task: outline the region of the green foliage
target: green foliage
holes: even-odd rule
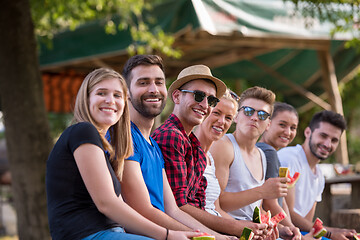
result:
[[[309,27],[313,25],[315,19],[319,19],[320,22],[329,22],[334,25],[330,35],[334,36],[337,33],[349,33],[352,35],[353,39],[348,42],[346,46],[349,47],[356,47],[360,53],[360,41],[358,40],[360,36],[360,0],[284,0],[295,4],[295,10],[294,14],[300,14],[306,19],[306,23]]]
[[[49,113],[48,116],[50,127],[51,132],[51,136],[54,140],[55,139],[71,124],[71,122],[73,116],[72,114],[58,113]]]
[[[171,47],[175,39],[170,35],[165,33],[160,29],[150,30],[143,18],[143,12],[151,10],[152,4],[161,1],[129,0],[30,0],[32,16],[34,22],[36,35],[51,48],[51,40],[56,33],[69,29],[74,30],[80,25],[93,20],[100,20],[105,22],[105,26],[104,31],[109,34],[115,34],[119,31],[129,29],[134,42],[128,49],[130,54],[141,53],[150,53],[156,50],[175,58],[179,58],[182,53],[178,50]],[[119,23],[115,23],[114,18],[119,19]]]
[[[360,96],[358,92],[360,88],[360,71],[353,79],[342,86],[340,86],[341,94],[343,101],[344,115],[346,118],[348,126],[348,132],[347,130],[348,135],[347,139],[348,145],[349,159],[350,163],[355,163],[360,161],[360,128],[359,129],[360,123],[360,107],[359,109]]]

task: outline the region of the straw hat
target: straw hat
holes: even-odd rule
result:
[[[217,98],[221,98],[225,92],[226,90],[226,86],[224,82],[217,78],[212,75],[211,71],[208,66],[202,65],[193,65],[182,70],[179,74],[177,78],[170,86],[168,90],[168,95],[172,96],[173,90],[178,89],[186,83],[193,80],[200,79],[206,79],[211,81],[215,84],[216,88],[216,96]],[[202,89],[197,89],[200,90]]]

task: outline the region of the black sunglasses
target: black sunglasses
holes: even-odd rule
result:
[[[178,89],[182,92],[189,93],[193,93],[195,101],[200,103],[201,102],[205,99],[206,95],[206,93],[202,91],[197,90],[191,91],[193,90]],[[211,96],[207,96],[207,101],[209,106],[211,107],[215,107],[220,100],[214,96],[210,95]]]
[[[240,98],[236,93],[230,90],[229,92],[232,98],[237,102],[239,102]]]
[[[244,111],[244,115],[249,116],[254,116],[252,115],[256,112],[255,111],[257,112],[257,117],[258,115],[259,120],[265,121],[266,119],[270,117],[270,114],[262,110],[255,110],[254,108],[247,106],[243,106],[239,108],[239,112],[242,108]]]

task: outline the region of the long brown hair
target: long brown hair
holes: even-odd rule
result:
[[[128,105],[128,90],[125,81],[121,75],[112,69],[100,68],[91,72],[86,76],[81,85],[75,102],[73,123],[84,122],[91,122],[100,132],[100,130],[90,113],[89,108],[89,96],[95,85],[104,80],[111,79],[118,79],[122,88],[124,96],[124,107],[123,114],[117,123],[110,127],[109,132],[111,141],[109,142],[105,137],[100,134],[104,149],[110,153],[110,162],[119,180],[121,180],[124,166],[124,159],[127,158],[133,154],[133,148],[130,123],[130,115]]]

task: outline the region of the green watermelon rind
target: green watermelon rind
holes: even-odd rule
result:
[[[252,229],[245,227],[244,228],[241,235],[240,240],[251,240],[253,238],[254,234],[252,230]]]
[[[321,228],[323,229],[318,230],[320,231],[314,232],[313,237],[315,238],[319,238],[325,235],[327,231],[325,228]]]
[[[261,223],[261,217],[260,210],[258,206],[256,206],[254,210],[253,217],[253,222],[256,223]]]
[[[204,235],[202,236],[192,237],[192,240],[215,240],[215,236],[208,235]]]
[[[327,231],[323,226],[323,223],[320,218],[316,218],[312,227],[313,228],[315,229],[313,236],[315,238],[319,238],[325,235]]]
[[[355,240],[360,240],[360,233],[358,233],[354,235],[353,238]]]

